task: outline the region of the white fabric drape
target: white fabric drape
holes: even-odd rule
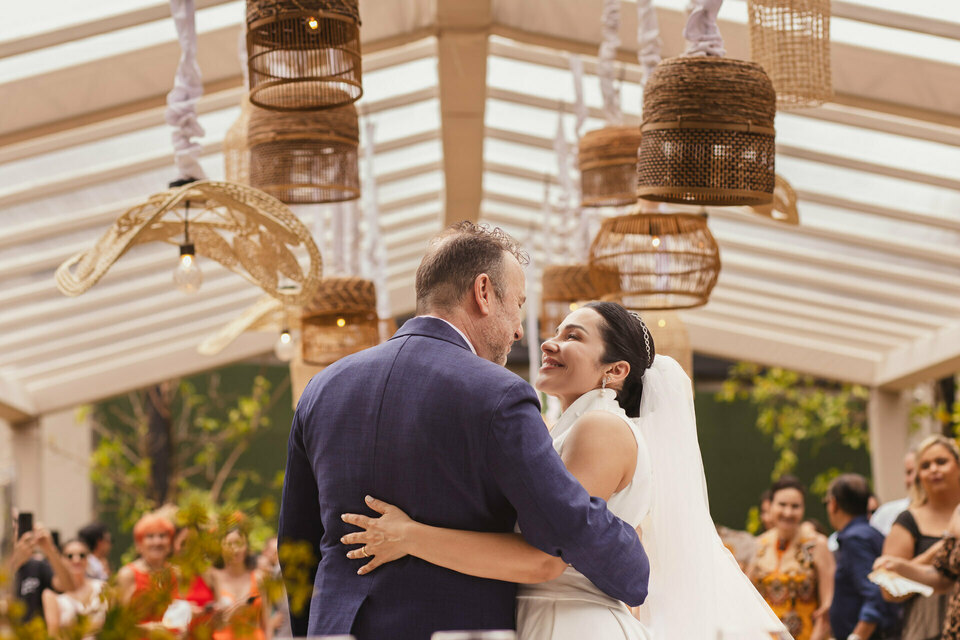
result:
[[[637,24],[638,58],[642,71],[642,85],[644,85],[661,60],[662,42],[660,36],[657,14],[651,0],[637,0]]]
[[[194,0],[170,0],[171,11],[175,24],[181,49],[181,54],[174,81],[174,86],[167,96],[166,122],[175,128],[172,137],[176,165],[180,179],[205,179],[206,175],[199,162],[202,151],[201,145],[192,139],[202,137],[205,133],[198,120],[196,105],[203,92],[202,78],[197,59],[197,38],[195,20]]]
[[[726,53],[717,22],[718,13],[723,0],[692,0],[691,4],[692,8],[683,32],[683,36],[689,43],[684,56],[704,56],[723,57]]]
[[[614,64],[617,50],[621,42],[619,36],[620,14],[620,0],[604,0],[602,19],[602,40],[599,50],[598,72],[603,100],[604,117],[608,125],[614,126],[622,124],[622,114],[620,106],[620,96],[618,87],[614,84]]]

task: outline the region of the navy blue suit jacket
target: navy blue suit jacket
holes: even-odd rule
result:
[[[547,553],[561,556],[610,595],[635,606],[646,598],[649,563],[634,530],[608,512],[604,501],[591,497],[565,469],[540,416],[538,398],[527,382],[505,369],[473,354],[457,331],[439,319],[418,316],[408,321],[388,342],[343,359],[313,377],[300,399],[291,430],[279,528],[280,542],[309,541],[319,559],[309,611],[293,618],[294,636],[353,633],[360,640],[427,640],[434,630],[513,629],[516,584],[462,575],[410,556],[388,564],[363,577],[355,573],[366,560],[348,560],[339,539],[354,528],[341,521],[344,512],[373,514],[362,500],[368,494],[399,506],[415,519],[431,525],[476,531],[511,532],[517,520],[527,541]]]

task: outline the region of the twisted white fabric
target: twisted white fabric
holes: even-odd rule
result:
[[[651,0],[637,0],[637,22],[638,60],[642,69],[642,84],[645,85],[647,80],[661,60],[662,42],[660,38],[658,19]]]
[[[559,208],[561,212],[560,230],[557,234],[560,245],[558,253],[562,260],[572,259],[576,249],[573,245],[575,239],[573,231],[579,220],[578,208],[574,203],[579,201],[579,196],[573,180],[571,166],[572,160],[569,144],[566,138],[562,111],[558,116],[558,121],[554,144],[558,168],[558,179],[560,186]]]
[[[583,84],[583,67],[582,60],[579,55],[574,54],[569,57],[569,62],[572,75],[574,92],[574,113],[576,117],[575,129],[574,134],[579,142],[583,126],[589,115],[584,99]]]
[[[653,477],[653,507],[642,524],[643,542],[651,563],[649,594],[640,611],[641,619],[656,639],[715,640],[721,632],[745,639],[769,640],[770,634],[786,634],[784,627],[741,570],[735,559],[723,545],[710,515],[706,483],[698,441],[691,381],[677,362],[668,356],[656,355],[653,366],[644,373],[640,415],[636,420],[649,450]]]
[[[620,0],[604,0],[602,19],[602,40],[599,50],[598,72],[603,100],[604,117],[608,125],[614,126],[622,124],[622,113],[620,107],[620,97],[618,88],[614,85],[614,62],[617,49],[621,42],[619,36],[620,14]]]
[[[170,0],[171,11],[175,24],[181,49],[181,54],[174,81],[174,86],[167,96],[166,122],[175,128],[172,136],[176,165],[180,179],[205,179],[206,175],[199,162],[202,150],[201,145],[192,139],[204,136],[204,131],[198,121],[196,105],[203,92],[201,73],[197,61],[197,38],[195,20],[194,0]]]
[[[683,32],[683,36],[689,43],[683,56],[706,56],[723,57],[726,53],[723,42],[717,23],[717,17],[723,0],[691,0],[691,11]]]
[[[374,152],[376,133],[376,123],[367,117],[364,121],[364,157],[366,173],[363,187],[364,193],[364,213],[367,241],[367,260],[376,290],[377,300],[377,313],[379,318],[384,319],[391,317],[389,291],[387,285],[385,248],[382,240],[378,202],[377,184],[374,169]]]

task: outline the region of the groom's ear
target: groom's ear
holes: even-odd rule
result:
[[[491,313],[491,303],[494,292],[492,282],[486,273],[481,273],[475,278],[472,292],[474,300],[481,315],[486,316]]]

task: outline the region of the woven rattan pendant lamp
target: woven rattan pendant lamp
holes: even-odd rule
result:
[[[637,151],[640,145],[641,133],[637,126],[609,126],[602,129],[588,132],[583,135],[579,145],[578,162],[581,175],[581,207],[621,206],[636,202]]]
[[[705,215],[677,213],[637,213],[606,219],[591,246],[589,262],[593,278],[603,281],[614,276],[619,282],[618,292],[605,295],[603,299],[619,301],[627,308],[640,311],[656,309],[680,309],[705,305],[717,279],[721,267],[718,246],[708,227]]]
[[[326,366],[341,358],[379,343],[379,328],[376,307],[376,293],[373,281],[352,277],[335,277],[322,280],[311,303],[304,308],[301,317],[302,361],[308,365]]]
[[[257,106],[274,110],[298,111],[324,109],[353,103],[362,96],[360,37],[360,24],[358,0],[247,0],[247,49],[251,102]]]
[[[539,319],[541,339],[546,339],[554,335],[557,328],[567,314],[586,302],[602,299],[605,295],[615,293],[619,284],[619,280],[615,273],[601,272],[592,277],[588,265],[552,265],[544,268],[542,276],[541,310]]]
[[[831,11],[830,0],[748,0],[749,27],[751,59],[760,64],[770,77],[777,94],[777,106],[780,110],[819,106],[831,100],[833,93],[831,73],[830,40],[829,32]]]
[[[254,106],[251,111],[246,140],[250,151],[250,184],[288,204],[328,203],[357,199],[360,195],[358,157],[359,131],[357,111],[354,104],[322,111],[306,112],[274,112]]]
[[[706,205],[753,205],[768,203],[773,197],[775,144],[773,128],[776,104],[773,86],[763,69],[756,63],[711,56],[670,58],[660,63],[647,83],[644,93],[642,135],[639,158],[637,195],[644,199],[663,202]]]

